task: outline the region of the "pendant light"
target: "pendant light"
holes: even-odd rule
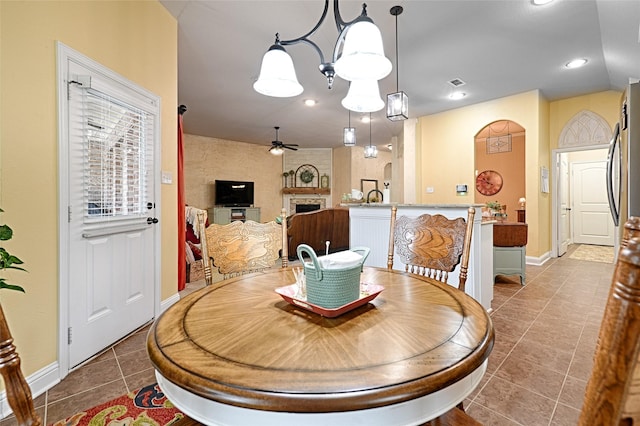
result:
[[[374,146],[372,146],[372,139],[371,134],[372,136],[371,127],[371,113],[369,113],[369,145],[365,148],[364,153],[364,157],[367,158],[377,158],[377,148]]]
[[[398,15],[403,12],[403,8],[399,5],[391,8],[390,13],[395,16],[396,33],[395,37],[396,43],[396,92],[387,95],[387,118],[392,121],[398,121],[408,119],[408,97],[404,92],[399,90],[399,71],[398,48],[398,22],[397,24]]]
[[[343,142],[344,146],[351,147],[356,145],[356,131],[355,127],[351,127],[350,116],[350,111],[351,113],[350,109],[348,113],[349,117],[348,127],[345,127],[343,133]]]

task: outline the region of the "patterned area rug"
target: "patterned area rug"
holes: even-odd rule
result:
[[[56,422],[52,426],[135,426],[139,425],[150,426],[163,426],[170,425],[183,418],[184,414],[168,401],[156,383],[152,384],[85,411],[77,413],[67,419]]]
[[[590,245],[586,245],[582,244],[568,257],[572,259],[591,261],[607,263],[613,263],[614,255],[614,251],[613,247],[607,246]]]

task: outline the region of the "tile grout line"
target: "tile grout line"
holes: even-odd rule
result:
[[[493,412],[494,411],[489,408],[475,401],[477,397],[480,393],[494,377],[501,378],[495,375],[497,372],[511,354],[516,346],[521,342],[525,335],[537,320],[552,300],[566,283],[570,276],[567,277],[557,288],[553,295],[548,300],[544,306],[523,333],[519,336],[517,341],[505,356],[501,363],[496,368],[492,376],[476,394],[471,401],[472,404],[475,403]],[[497,312],[509,301],[531,284],[538,280],[541,275],[558,262],[556,261],[550,264],[531,280],[531,283],[526,283],[498,307],[493,313]],[[554,402],[554,406],[549,419],[549,424],[551,424],[562,389],[555,400],[548,397],[532,390],[516,384],[513,385],[521,388]],[[502,414],[497,413],[513,422],[520,424],[517,420],[513,419]],[[563,385],[566,378],[567,372],[563,381]],[[574,348],[574,353],[577,348]]]
[[[559,400],[565,387],[568,377],[570,377],[569,372],[570,368],[574,361],[578,350],[577,344],[576,347],[573,351],[569,365],[569,368],[563,379],[563,381],[558,398],[557,399],[554,408],[553,413],[554,415],[556,413],[558,405],[561,404]],[[578,343],[582,339],[585,329],[587,325],[587,321],[586,319],[584,323],[583,323],[580,335],[578,339]],[[598,286],[596,286],[593,291],[591,307],[593,306],[593,300],[596,296],[596,292],[598,291]],[[549,426],[553,426],[552,425],[553,414],[550,419]],[[576,408],[566,404],[562,404],[572,408]]]

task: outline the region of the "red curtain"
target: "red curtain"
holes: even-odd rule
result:
[[[186,238],[185,198],[184,189],[184,157],[183,134],[183,113],[187,111],[185,105],[180,105],[178,109],[178,133],[177,156],[177,206],[178,210],[177,214],[178,220],[177,228],[178,242],[178,291],[184,290],[186,284],[186,254],[185,250]]]

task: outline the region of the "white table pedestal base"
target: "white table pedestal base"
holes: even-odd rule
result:
[[[465,399],[478,385],[486,371],[488,359],[472,373],[449,387],[417,399],[383,407],[344,412],[314,413],[299,413],[268,411],[244,408],[212,401],[187,391],[167,380],[156,370],[156,376],[159,386],[170,401],[188,416],[204,424],[214,426],[245,426],[251,424],[266,426],[324,426],[328,425],[337,426],[391,426],[401,426],[420,425],[447,412]]]

